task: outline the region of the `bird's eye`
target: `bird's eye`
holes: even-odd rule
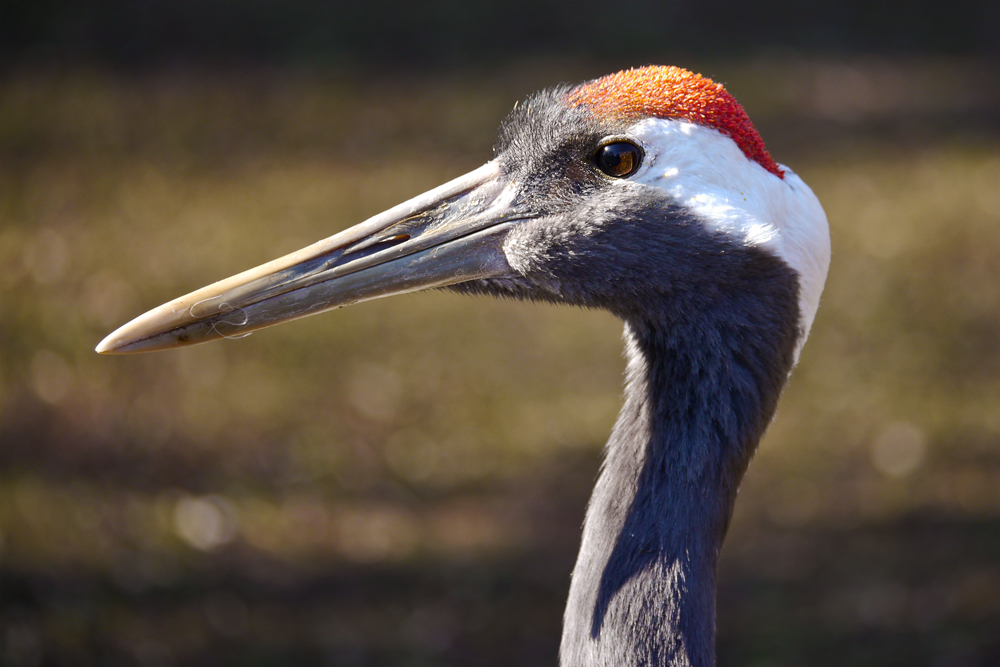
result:
[[[601,171],[609,176],[620,178],[628,177],[638,170],[643,156],[640,148],[630,142],[614,142],[600,147],[594,156],[594,162]]]

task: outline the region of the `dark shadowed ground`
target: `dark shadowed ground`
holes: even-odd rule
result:
[[[537,87],[596,76],[612,68],[583,61],[540,61],[471,73],[364,78],[337,70],[170,68],[130,75],[99,68],[14,69],[0,81],[0,665],[552,665],[585,503],[620,399],[620,326],[606,314],[423,293],[367,304],[222,343],[148,356],[99,358],[92,347],[118,324],[175,296],[323,237],[487,160],[494,129],[514,101]],[[813,335],[744,486],[723,559],[719,597],[720,663],[728,665],[994,667],[1000,665],[1000,92],[995,60],[968,57],[795,59],[787,56],[755,60],[678,62],[721,80],[743,101],[776,158],[801,174],[828,208],[835,260]]]

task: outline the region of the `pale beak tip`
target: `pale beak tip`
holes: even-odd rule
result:
[[[95,353],[106,355],[121,355],[130,354],[157,348],[151,344],[157,337],[153,336],[149,338],[137,337],[133,321],[115,330],[101,341],[95,348]]]
[[[121,354],[125,352],[124,347],[126,346],[123,341],[119,338],[117,330],[104,338],[95,348],[95,352],[99,354],[105,354],[109,355],[116,354]]]

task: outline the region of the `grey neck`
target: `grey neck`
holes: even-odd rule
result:
[[[692,345],[655,328],[627,323],[625,333],[627,358],[625,402],[607,446],[605,462],[587,511],[580,553],[573,573],[560,652],[562,667],[647,665],[708,667],[715,664],[715,585],[717,559],[732,511],[736,490],[759,439],[769,421],[791,363],[791,343],[774,343],[774,356],[748,365],[740,345],[744,332],[727,341]]]

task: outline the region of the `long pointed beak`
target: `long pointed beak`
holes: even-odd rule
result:
[[[514,221],[528,216],[519,213],[512,187],[507,189],[496,162],[490,162],[467,174],[394,207],[336,235],[278,259],[193,292],[145,313],[109,335],[96,348],[97,353],[120,354],[158,350],[244,335],[267,326],[375,298],[502,275],[511,271],[502,250],[503,239]]]

